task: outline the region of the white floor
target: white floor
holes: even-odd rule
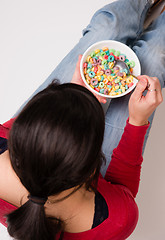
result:
[[[68,1],[42,0],[29,1],[19,0],[11,1],[1,1],[0,16],[1,42],[0,47],[0,88],[1,92],[0,97],[0,121],[1,123],[9,119],[16,111],[19,107],[30,95],[46,78],[53,70],[58,63],[77,42],[81,36],[81,31],[88,23],[91,17],[96,10],[104,5],[113,1],[103,0],[86,0],[82,1],[72,0]],[[145,150],[140,189],[137,199],[140,212],[140,216],[137,228],[128,240],[165,240],[165,234],[164,224],[165,220],[165,176],[164,172],[165,166],[164,158],[165,124],[165,103],[161,103],[163,104],[158,108],[156,113],[148,142]],[[0,223],[0,239],[6,240],[10,239],[5,228]],[[165,90],[163,94],[165,97]]]

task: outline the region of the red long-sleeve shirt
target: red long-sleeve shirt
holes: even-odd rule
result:
[[[108,218],[96,227],[90,230],[84,232],[78,233],[64,233],[64,240],[106,240],[123,240],[127,238],[132,232],[137,224],[138,216],[138,209],[134,199],[138,191],[140,176],[141,166],[143,158],[142,157],[142,151],[144,139],[147,129],[149,125],[141,126],[134,126],[128,123],[128,120],[121,139],[117,148],[113,152],[112,158],[106,173],[105,178],[100,175],[98,182],[98,190],[105,200],[107,204],[108,208]],[[6,226],[4,215],[16,209],[16,207],[0,199],[0,222]],[[12,121],[7,122],[4,126],[0,125],[0,137],[8,137],[8,132],[14,120],[10,120]]]

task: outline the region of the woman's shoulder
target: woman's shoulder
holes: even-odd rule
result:
[[[100,173],[100,175],[98,180],[98,184],[97,189],[99,193],[103,196],[107,203],[108,207],[113,201],[114,207],[118,202],[123,203],[127,202],[127,199],[130,198],[134,200],[132,194],[128,188],[122,185],[117,184],[113,184],[110,182],[104,179]]]

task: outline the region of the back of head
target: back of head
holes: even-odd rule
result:
[[[85,183],[88,190],[91,187],[93,182],[97,180],[103,158],[101,150],[104,132],[104,114],[101,105],[93,95],[86,89],[78,85],[69,83],[60,85],[53,83],[44,90],[33,97],[18,116],[13,125],[9,139],[9,151],[12,165],[14,170],[20,179],[22,183],[31,195],[42,198],[57,194],[67,189],[84,184]],[[50,239],[54,239],[55,234],[63,229],[60,219],[56,219],[53,225],[45,216],[43,204],[39,206],[29,201],[20,208],[8,216],[9,233],[17,239]],[[35,228],[30,227],[35,221]]]

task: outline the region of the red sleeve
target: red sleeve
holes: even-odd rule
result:
[[[4,138],[8,138],[8,135],[13,123],[15,119],[16,118],[13,118],[3,124],[1,125],[0,123],[0,137]]]
[[[149,124],[144,126],[136,126],[129,124],[128,119],[126,125],[124,132],[118,145],[117,148],[115,148],[113,152],[111,161],[107,170],[105,177],[106,180],[109,181],[114,184],[119,184],[127,187],[132,193],[135,198],[138,191],[140,178],[141,166],[143,159],[142,154],[144,139],[147,130],[149,126]]]

